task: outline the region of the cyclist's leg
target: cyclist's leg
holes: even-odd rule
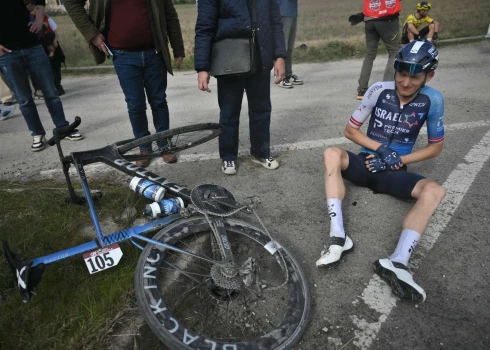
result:
[[[365,167],[363,155],[356,155],[337,147],[333,147],[324,151],[325,179],[325,186],[328,212],[330,219],[330,238],[325,250],[321,254],[321,258],[315,263],[318,267],[322,266],[331,267],[336,266],[339,262],[343,254],[347,253],[353,249],[353,242],[345,233],[342,216],[342,201],[345,196],[345,191],[344,178],[358,185],[367,186],[368,182],[368,171]]]
[[[375,272],[388,282],[391,285],[393,293],[403,299],[422,303],[425,299],[425,292],[419,285],[415,283],[407,267],[409,259],[421,237],[428,225],[430,218],[441,201],[445,194],[445,189],[434,181],[426,179],[422,176],[417,174],[399,170],[397,171],[386,172],[384,176],[380,176],[377,185],[373,186],[379,190],[383,186],[386,190],[382,192],[403,198],[414,198],[418,200],[406,216],[403,222],[403,227],[397,247],[391,256],[387,259],[380,259],[374,263]]]
[[[424,38],[432,38],[433,36],[434,30],[434,26],[433,24],[429,24],[429,25],[423,28],[419,31],[419,36],[421,39]]]

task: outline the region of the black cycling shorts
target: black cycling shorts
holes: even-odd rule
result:
[[[362,152],[357,155],[351,152],[347,151],[349,158],[349,164],[346,170],[341,172],[343,178],[358,186],[366,187],[376,192],[391,195],[395,197],[408,199],[413,198],[411,194],[416,184],[421,180],[426,179],[423,176],[415,173],[408,172],[406,164],[398,170],[386,170],[375,173],[370,172],[365,166],[366,157],[370,154]]]

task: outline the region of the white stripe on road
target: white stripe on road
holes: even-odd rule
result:
[[[472,147],[464,159],[466,161],[456,166],[455,170],[452,171],[443,185],[447,192],[445,197],[436,211],[420,243],[417,252],[417,258],[412,259],[410,264],[412,269],[416,269],[423,258],[436,242],[438,238],[445,228],[462,201],[464,196],[468,190],[485,163],[490,158],[490,131],[483,136],[479,143]],[[359,319],[356,315],[350,317],[360,330],[356,332],[356,338],[353,343],[358,347],[362,349],[368,349],[396,303],[396,299],[392,295],[390,287],[376,275],[375,274],[363,292],[361,296],[367,306],[381,314],[377,322],[370,323],[363,319]]]
[[[336,138],[332,138],[319,140],[305,141],[293,143],[288,143],[272,146],[271,151],[274,153],[295,150],[304,150],[314,148],[322,148],[351,143],[351,141],[344,137],[340,137]],[[220,159],[218,152],[214,152],[210,153],[195,154],[181,155],[179,157],[179,163],[212,160]],[[490,126],[490,121],[484,120],[471,122],[450,124],[445,126],[445,131],[462,130],[472,128],[478,128]],[[104,172],[113,170],[113,169],[104,164],[98,163],[86,167],[85,170],[88,175],[95,173],[103,175]],[[61,175],[63,171],[56,169],[52,170],[45,170],[40,172],[41,177],[46,178],[54,178]],[[240,150],[238,156],[243,157],[249,156],[249,150]],[[161,166],[165,164],[160,158],[153,161],[153,165]],[[420,133],[422,135],[427,134],[426,129],[422,129]],[[70,174],[76,174],[75,170],[71,168]]]

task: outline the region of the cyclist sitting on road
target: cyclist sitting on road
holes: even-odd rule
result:
[[[402,44],[406,44],[414,40],[426,39],[432,42],[437,44],[438,36],[439,23],[428,16],[428,13],[431,8],[431,3],[426,1],[422,1],[417,4],[417,12],[408,16],[404,23],[402,36],[401,41]],[[428,26],[426,26],[419,31],[418,29],[423,23],[428,23]]]
[[[346,234],[343,226],[341,205],[346,190],[342,177],[359,186],[367,187],[376,192],[390,195],[401,198],[415,198],[416,202],[404,219],[400,238],[394,253],[388,258],[377,260],[374,264],[375,272],[391,285],[392,291],[402,299],[423,303],[426,295],[423,289],[415,283],[407,267],[410,256],[428,225],[430,218],[445,195],[445,189],[434,181],[425,178],[421,175],[407,171],[407,164],[418,162],[439,156],[443,148],[444,130],[443,119],[444,101],[440,92],[425,85],[433,78],[438,62],[438,52],[435,46],[427,41],[413,41],[400,49],[394,62],[395,72],[395,81],[374,83],[365,94],[359,107],[352,115],[345,129],[345,136],[362,147],[361,152],[357,155],[334,146],[324,151],[325,183],[328,212],[330,219],[330,240],[315,265],[333,267],[339,263],[342,255],[353,249],[353,241]],[[427,121],[428,145],[424,148],[411,153],[422,126]],[[359,129],[370,115],[369,124],[365,135]]]

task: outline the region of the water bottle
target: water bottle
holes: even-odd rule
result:
[[[174,197],[176,198],[164,199],[164,200],[147,205],[144,211],[144,215],[152,217],[154,219],[160,216],[170,215],[178,212],[180,208],[184,208],[184,203],[182,199],[178,197]]]
[[[165,188],[154,183],[148,180],[138,177],[134,177],[130,180],[129,185],[130,189],[136,192],[136,193],[141,194],[145,197],[153,200],[157,202],[162,200],[165,194]]]

